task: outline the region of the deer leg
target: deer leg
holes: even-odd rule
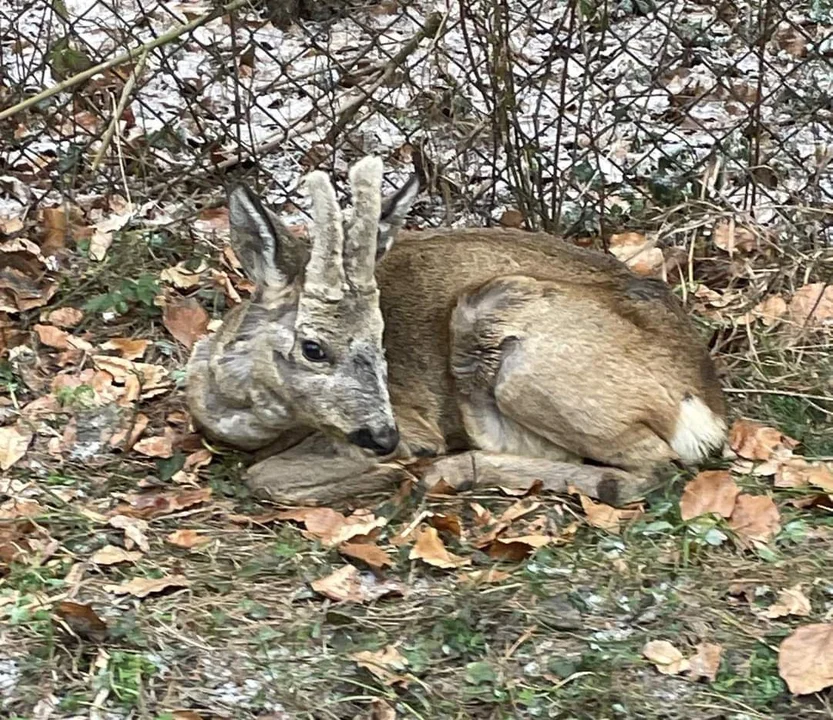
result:
[[[306,505],[335,504],[361,496],[395,489],[398,482],[411,476],[402,464],[381,461],[354,446],[339,442],[316,433],[285,451],[256,463],[246,471],[245,482],[256,497],[282,504],[302,504]]]

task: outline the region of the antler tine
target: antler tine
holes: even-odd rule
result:
[[[310,232],[310,256],[306,267],[303,293],[316,296],[326,300],[337,300],[342,297],[345,278],[343,261],[344,239],[342,214],[335,191],[325,172],[316,170],[309,173],[305,178],[304,187],[312,202],[313,227]]]
[[[383,163],[380,157],[368,156],[353,165],[349,172],[349,178],[353,197],[354,213],[345,242],[344,259],[347,278],[357,287],[373,287],[375,283],[374,274],[379,220],[381,211],[381,187]]]

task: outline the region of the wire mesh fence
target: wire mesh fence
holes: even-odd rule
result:
[[[116,194],[180,217],[215,198],[226,181],[246,175],[270,200],[290,213],[304,205],[296,190],[302,172],[320,166],[343,178],[349,162],[368,151],[383,154],[393,185],[415,169],[428,193],[418,209],[424,223],[509,223],[606,238],[614,231],[699,210],[794,237],[815,247],[830,244],[833,176],[833,3],[828,0],[667,0],[455,0],[435,6],[428,2],[345,0],[236,0],[225,5],[199,0],[6,0],[0,7],[0,134],[0,214],[12,215],[28,208]]]

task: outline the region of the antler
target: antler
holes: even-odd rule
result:
[[[343,219],[335,191],[325,172],[316,170],[307,175],[304,186],[312,202],[313,227],[310,231],[310,256],[306,267],[303,290],[304,294],[318,297],[327,301],[336,301],[342,297],[345,274],[343,259],[344,242]]]
[[[375,287],[374,274],[379,222],[381,210],[381,187],[383,163],[380,157],[368,156],[353,165],[349,172],[349,178],[353,197],[354,213],[348,231],[344,247],[344,262],[347,279],[359,289],[371,289]]]

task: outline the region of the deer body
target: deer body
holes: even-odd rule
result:
[[[376,269],[382,307],[390,394],[403,443],[413,452],[437,453],[474,447],[495,452],[563,459],[585,458],[638,471],[677,456],[694,463],[721,441],[725,430],[723,398],[710,358],[676,298],[662,281],[638,277],[615,258],[567,244],[549,235],[504,229],[472,230],[405,232]]]
[[[505,229],[399,231],[418,189],[414,178],[384,203],[379,196],[381,162],[367,157],[351,169],[355,211],[349,224],[342,219],[334,194],[322,173],[311,174],[314,224],[308,247],[283,229],[278,218],[246,191],[236,191],[229,202],[233,245],[257,287],[254,299],[231,312],[218,334],[195,345],[188,369],[187,397],[195,421],[213,438],[250,450],[311,432],[315,437],[270,460],[268,475],[301,476],[326,482],[377,470],[380,464],[365,451],[400,458],[442,455],[452,450],[504,454],[521,475],[541,472],[541,462],[588,461],[642,473],[670,460],[696,463],[722,443],[726,429],[722,394],[710,357],[677,299],[662,281],[638,277],[616,258],[570,245],[547,234]],[[322,447],[329,447],[330,461],[321,463]]]

